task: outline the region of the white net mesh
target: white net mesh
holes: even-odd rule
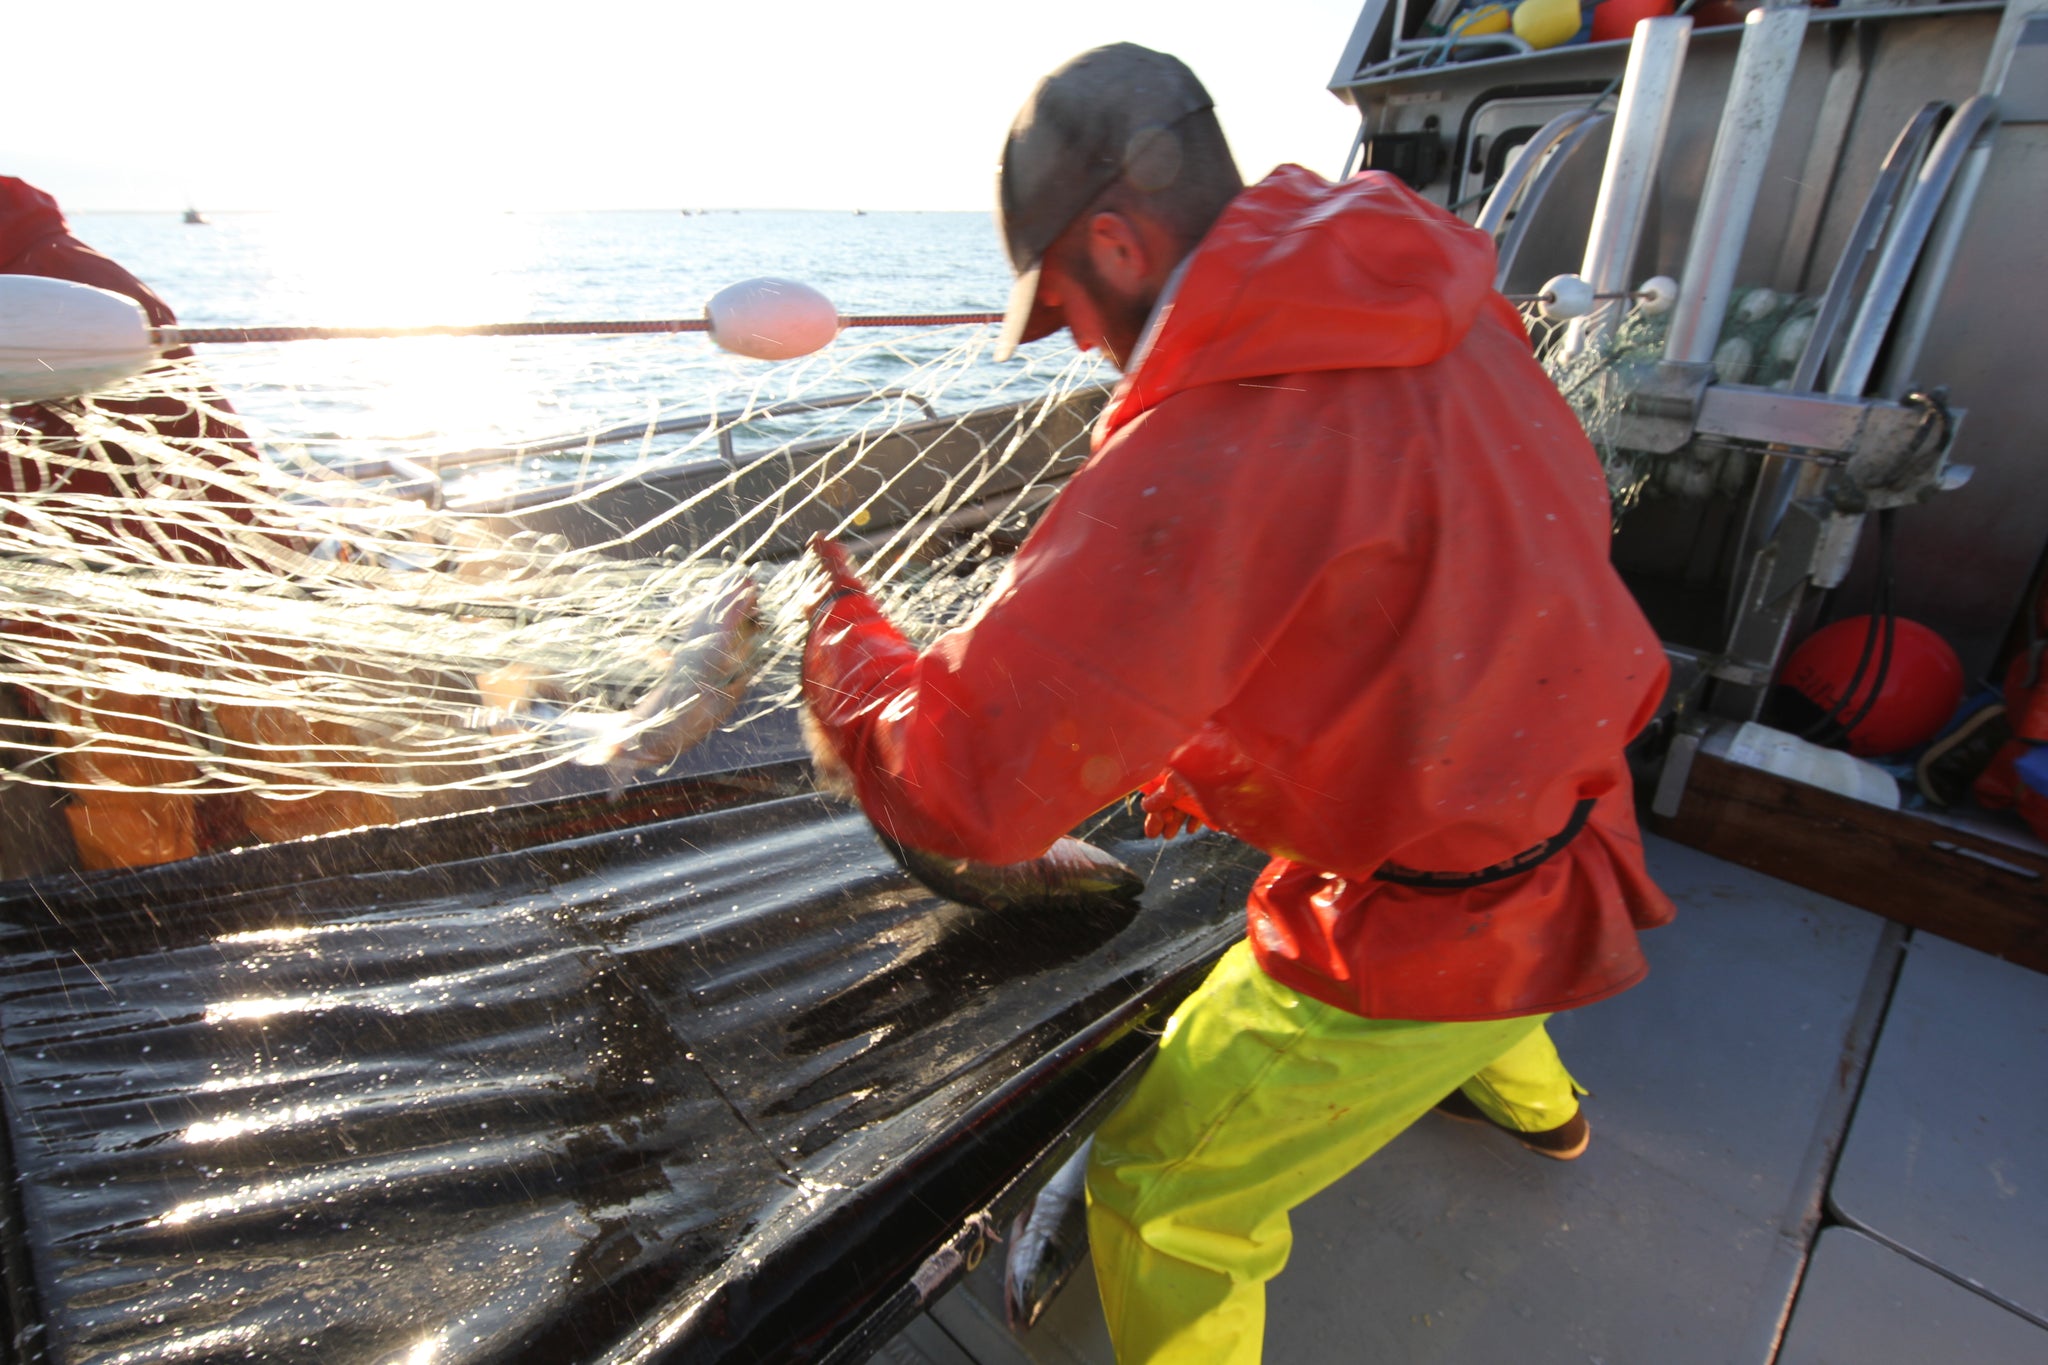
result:
[[[388,821],[511,799],[553,770],[597,766],[612,783],[663,770],[714,721],[741,730],[787,707],[794,697],[802,540],[815,530],[854,540],[888,608],[911,629],[932,631],[972,610],[1050,487],[1085,456],[1085,417],[1103,371],[1072,352],[1000,367],[986,363],[992,328],[850,334],[814,357],[780,366],[674,363],[698,338],[518,343],[590,348],[591,364],[640,382],[666,360],[699,386],[687,396],[602,412],[579,385],[581,432],[462,453],[350,433],[333,390],[283,384],[291,347],[251,348],[220,366],[172,362],[112,392],[13,410],[0,429],[9,493],[0,526],[1,676],[16,711],[9,781],[105,795],[233,798],[240,807],[234,842]],[[743,699],[734,673],[752,628],[730,609],[741,572],[757,585],[759,644]],[[234,416],[221,411],[215,375],[249,386]],[[446,351],[508,344],[465,340],[430,344]]]
[[[201,797],[234,809],[163,853],[406,819],[665,772],[707,733],[783,725],[795,696],[804,539],[818,531],[852,541],[891,616],[925,636],[972,612],[1050,491],[1080,462],[1106,369],[1061,347],[1010,366],[988,363],[991,327],[850,333],[812,358],[768,367],[721,356],[699,337],[336,343],[302,386],[287,382],[295,346],[228,348],[85,398],[14,409],[0,426],[7,510],[0,520],[0,692],[12,703],[10,783],[74,790],[72,829],[97,818],[107,839],[125,838],[114,793],[158,800],[141,822],[161,821],[165,801]],[[1612,439],[1629,365],[1660,353],[1665,320],[1635,311],[1596,352],[1565,360],[1548,326],[1532,322],[1540,352],[1602,453],[1619,518],[1641,498],[1733,492],[1751,475],[1745,456],[1711,451],[1648,459]],[[1738,290],[1718,358],[1725,380],[1782,382],[1812,321],[1810,303]],[[465,427],[485,443],[451,451],[444,436],[406,437],[403,404],[364,402],[399,375],[488,404],[518,390],[525,398]],[[576,419],[570,432],[536,436],[553,413]],[[755,585],[752,614],[732,611],[742,581]],[[538,398],[523,383],[542,372],[554,381]],[[445,403],[430,428],[451,430]]]

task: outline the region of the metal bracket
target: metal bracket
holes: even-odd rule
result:
[[[1910,395],[1901,405],[1867,409],[1865,429],[1844,465],[1829,480],[1826,492],[1831,502],[1841,511],[1858,513],[1925,502],[1944,488],[1946,457],[1960,423],[1960,415],[1947,407],[1945,391],[1936,390],[1926,395]]]
[[[1711,365],[1662,361],[1630,368],[1615,378],[1628,397],[1614,426],[1614,443],[1621,448],[1655,454],[1675,454],[1693,442],[1704,414],[1706,399],[1714,383],[1715,373]]]
[[[1715,665],[1711,670],[1711,676],[1717,680],[1730,683],[1740,687],[1759,688],[1769,684],[1770,674],[1768,670],[1752,664],[1725,661]]]
[[[1827,486],[1827,497],[1836,511],[1853,514],[1925,501],[1946,486],[1945,463],[1965,413],[1948,406],[1941,391],[1895,403],[1880,399],[1854,399],[1714,382],[1712,366],[1658,361],[1621,370],[1611,381],[1627,396],[1613,429],[1613,443],[1623,449],[1673,456],[1700,441],[1764,448],[1839,466]]]
[[[1699,437],[1748,445],[1768,445],[1780,453],[1798,451],[1836,466],[1825,481],[1824,496],[1837,522],[1859,520],[1863,513],[1922,502],[1967,480],[1967,474],[1951,479],[1947,459],[1965,413],[1947,406],[1944,392],[1911,395],[1903,402],[1794,394],[1734,385],[1712,385],[1703,394],[1696,425]],[[1813,577],[1822,588],[1838,585],[1847,566],[1831,567],[1835,556],[1825,544],[1818,552]],[[1849,531],[1840,559],[1854,552],[1854,534]],[[1833,540],[1845,538],[1840,526]]]
[[[1853,564],[1863,522],[1862,514],[1831,512],[1822,518],[1819,536],[1814,548],[1808,574],[1815,587],[1826,590],[1838,587],[1846,578]]]
[[[1730,643],[1728,660],[1714,670],[1715,677],[1749,687],[1768,680],[1771,662],[1778,658],[1785,636],[1816,567],[1833,559],[1826,551],[1841,528],[1830,524],[1838,520],[1824,503],[1812,499],[1794,503],[1772,538],[1754,558]]]

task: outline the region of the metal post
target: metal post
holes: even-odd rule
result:
[[[1612,136],[1591,223],[1581,274],[1599,294],[1622,295],[1630,286],[1627,276],[1633,265],[1692,26],[1689,16],[1644,19],[1635,29],[1620,94]],[[1611,301],[1572,323],[1565,340],[1564,353],[1572,357],[1599,343],[1613,328],[1622,309]]]
[[[1746,24],[1685,259],[1684,274],[1668,333],[1666,359],[1682,363],[1706,363],[1712,359],[1760,188],[1801,47],[1809,11],[1802,5],[1752,10]]]

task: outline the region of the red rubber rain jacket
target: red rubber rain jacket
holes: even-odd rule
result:
[[[17,178],[0,176],[0,274],[36,275],[91,285],[135,299],[155,328],[175,325],[173,309],[125,268],[72,236],[55,198]],[[121,400],[95,399],[99,411],[127,420],[146,432],[169,439],[247,442],[246,434],[227,417],[232,411],[223,397],[203,390],[204,410],[173,393]],[[62,493],[82,498],[113,499],[179,491],[231,506],[239,500],[215,484],[191,489],[118,446],[100,444],[106,467],[64,470]],[[223,565],[235,562],[234,552],[213,537],[184,524],[109,517],[123,538],[148,542],[162,540]],[[0,494],[56,493],[47,468],[0,460]],[[69,435],[74,425],[61,404],[21,404],[7,411],[10,418],[52,436]],[[166,352],[167,360],[189,358],[189,348]]]
[[[1185,784],[1192,813],[1275,856],[1249,901],[1251,945],[1269,975],[1316,999],[1369,1017],[1469,1021],[1587,1004],[1631,985],[1646,971],[1635,933],[1673,913],[1645,872],[1622,748],[1655,711],[1668,671],[1660,643],[1609,564],[1610,508],[1603,471],[1572,413],[1533,358],[1521,319],[1493,290],[1490,240],[1378,172],[1338,186],[1287,166],[1237,198],[1200,245],[1100,425],[1092,458],[1056,499],[978,618],[918,653],[860,593],[843,594],[819,614],[806,655],[806,696],[876,824],[909,845],[995,863],[1022,859],[1166,767]],[[1372,879],[1384,863],[1453,874],[1490,867],[1563,831],[1582,797],[1598,800],[1584,833],[1535,870],[1473,890],[1417,889]]]

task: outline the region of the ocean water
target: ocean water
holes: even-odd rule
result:
[[[1000,310],[1011,275],[990,215],[977,213],[654,212],[498,213],[428,217],[270,213],[223,214],[198,227],[169,214],[75,214],[73,231],[155,288],[187,325],[399,326],[540,320],[698,317],[711,294],[738,280],[767,275],[803,280],[828,294],[842,314]],[[816,357],[779,366],[726,355],[701,336],[590,338],[445,338],[205,347],[200,358],[228,398],[268,445],[307,447],[324,460],[435,456],[765,402],[905,384],[946,412],[1024,394],[1069,368],[1074,352],[1065,340],[1040,342],[1006,367],[987,361],[992,326],[913,332],[852,330]],[[451,493],[555,481],[598,466],[674,457],[678,443],[633,441],[585,453],[451,475]],[[841,418],[764,424],[743,433],[753,444],[808,435]]]

